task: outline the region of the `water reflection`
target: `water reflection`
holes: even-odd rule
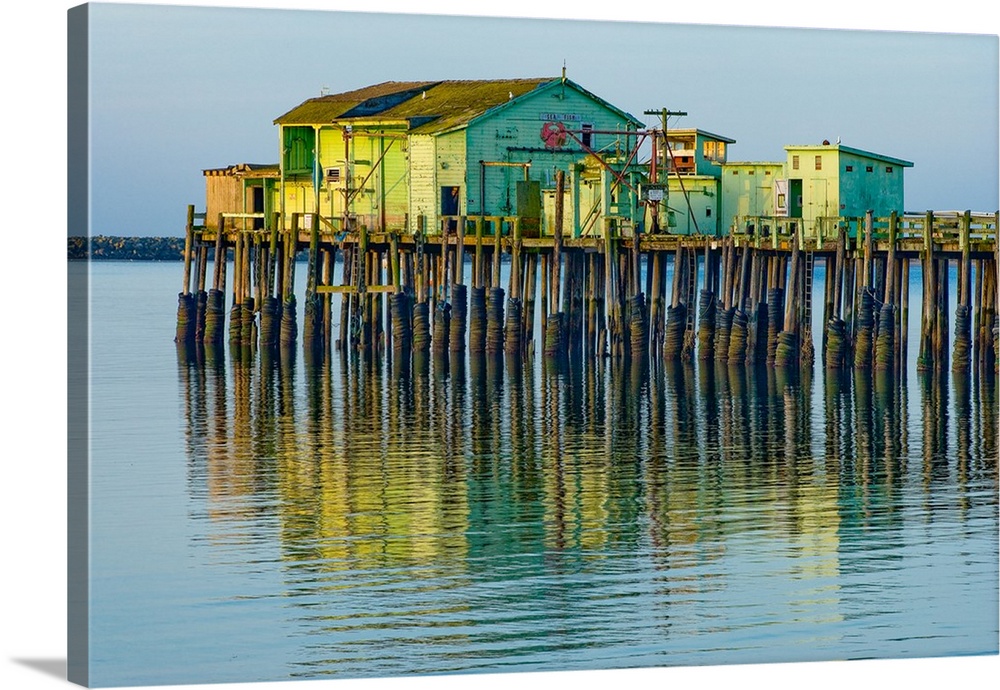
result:
[[[286,352],[250,359],[206,351],[178,353],[191,498],[207,517],[201,527],[207,544],[231,550],[270,540],[279,551],[274,563],[258,565],[280,576],[273,596],[281,597],[302,641],[284,661],[291,676],[358,675],[504,668],[554,668],[846,657],[934,650],[917,607],[925,592],[880,587],[936,548],[934,524],[995,543],[997,495],[997,400],[994,380],[919,376],[914,387],[877,373],[793,372],[716,364],[530,360],[487,355],[368,359]],[[767,626],[777,642],[760,644],[760,626]],[[911,622],[886,619],[911,608]],[[985,554],[986,585],[996,569]],[[952,632],[980,640],[983,630]]]

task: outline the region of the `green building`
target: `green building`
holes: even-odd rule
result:
[[[839,143],[824,142],[820,145],[786,146],[785,174],[787,179],[787,217],[802,218],[806,232],[815,231],[817,218],[859,218],[871,209],[875,216],[888,216],[894,211],[902,213],[904,209],[903,170],[913,166],[912,162],[845,146]],[[784,185],[779,185],[778,195],[785,191]]]
[[[726,163],[729,147],[735,140],[699,129],[668,129],[666,139],[669,150],[657,154],[667,175],[667,211],[669,220],[667,233],[688,235],[695,234],[718,236],[729,228],[724,220],[721,181],[723,167]]]
[[[814,238],[831,231],[835,223],[862,218],[870,209],[877,218],[904,211],[903,171],[914,163],[904,160],[825,141],[821,144],[785,146],[786,160],[782,162],[725,162],[722,166],[722,213],[727,229],[739,232],[768,231],[774,226],[792,226],[800,219],[804,238]],[[849,223],[853,234],[858,223]]]
[[[721,187],[722,201],[722,210],[720,224],[726,233],[735,227],[745,230],[747,225],[755,223],[757,218],[786,215],[778,205],[786,201],[787,197],[776,196],[775,189],[780,186],[779,180],[784,180],[784,165],[779,162],[727,162],[722,165]]]
[[[580,233],[588,209],[598,205],[603,216],[619,212],[623,197],[613,189],[613,174],[586,175],[597,160],[625,159],[637,144],[635,132],[643,123],[565,78],[418,82],[388,82],[353,91],[310,99],[276,119],[281,147],[278,206],[286,222],[291,213],[319,213],[323,225],[338,230],[364,224],[373,229],[416,229],[421,222],[429,233],[460,216],[519,216],[536,220],[539,233],[549,224],[557,170],[566,175],[566,232]]]

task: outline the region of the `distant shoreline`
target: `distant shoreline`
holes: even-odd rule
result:
[[[128,237],[99,235],[90,238],[82,237],[68,237],[68,260],[130,260],[153,261],[179,261],[183,259],[184,237]]]

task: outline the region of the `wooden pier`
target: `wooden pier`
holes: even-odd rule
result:
[[[245,351],[296,346],[301,318],[302,348],[365,355],[419,355],[472,352],[522,357],[569,357],[717,361],[732,365],[811,366],[817,358],[828,369],[903,371],[910,347],[918,348],[918,370],[997,369],[998,215],[950,212],[820,219],[807,235],[799,218],[744,218],[726,237],[634,233],[610,220],[587,235],[564,237],[560,203],[552,234],[540,235],[537,224],[507,216],[441,217],[439,227],[429,229],[421,216],[405,231],[336,230],[316,214],[292,214],[287,222],[260,214],[220,214],[213,229],[189,206],[176,338],[178,342],[223,344],[229,303],[228,345]],[[918,343],[908,342],[910,272],[916,263],[923,276]],[[812,298],[818,265],[825,269],[821,302]],[[295,295],[295,271],[307,270],[304,294]],[[822,333],[813,333],[813,309],[822,309]],[[340,299],[339,322],[333,323],[333,299]],[[949,293],[951,271],[957,276],[955,299]]]

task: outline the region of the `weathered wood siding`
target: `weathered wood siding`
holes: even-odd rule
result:
[[[343,130],[339,128],[322,128],[319,137],[320,175],[320,213],[338,227],[344,215],[347,187],[358,192],[352,197],[350,212],[359,221],[374,229],[381,228],[383,207],[387,228],[402,228],[408,208],[407,191],[407,157],[405,140],[398,138],[392,131],[374,130],[354,130],[349,145],[345,145]],[[336,169],[336,178],[326,174]]]
[[[435,162],[435,137],[431,135],[414,135],[409,138],[410,194],[409,204],[411,221],[411,227],[416,228],[417,219],[421,214],[428,218],[426,227],[429,231],[433,227],[431,221],[436,215],[436,210],[438,202],[436,191],[437,187],[437,172]]]
[[[241,181],[233,175],[213,174],[205,175],[206,185],[206,225],[213,229],[217,229],[219,213],[242,212],[243,208],[243,194]]]
[[[556,85],[499,108],[492,115],[471,123],[467,130],[467,210],[471,214],[501,215],[511,213],[516,202],[515,183],[523,177],[523,172],[516,168],[493,168],[486,171],[486,193],[485,204],[480,199],[480,161],[531,162],[530,178],[540,181],[543,189],[554,189],[556,169],[569,170],[570,166],[586,157],[578,144],[571,138],[558,150],[547,150],[541,134],[543,125],[551,121],[562,122],[568,130],[579,131],[584,124],[592,125],[594,130],[625,130],[628,121],[620,114],[571,87]],[[591,135],[591,149],[614,149],[615,135],[597,133]]]

